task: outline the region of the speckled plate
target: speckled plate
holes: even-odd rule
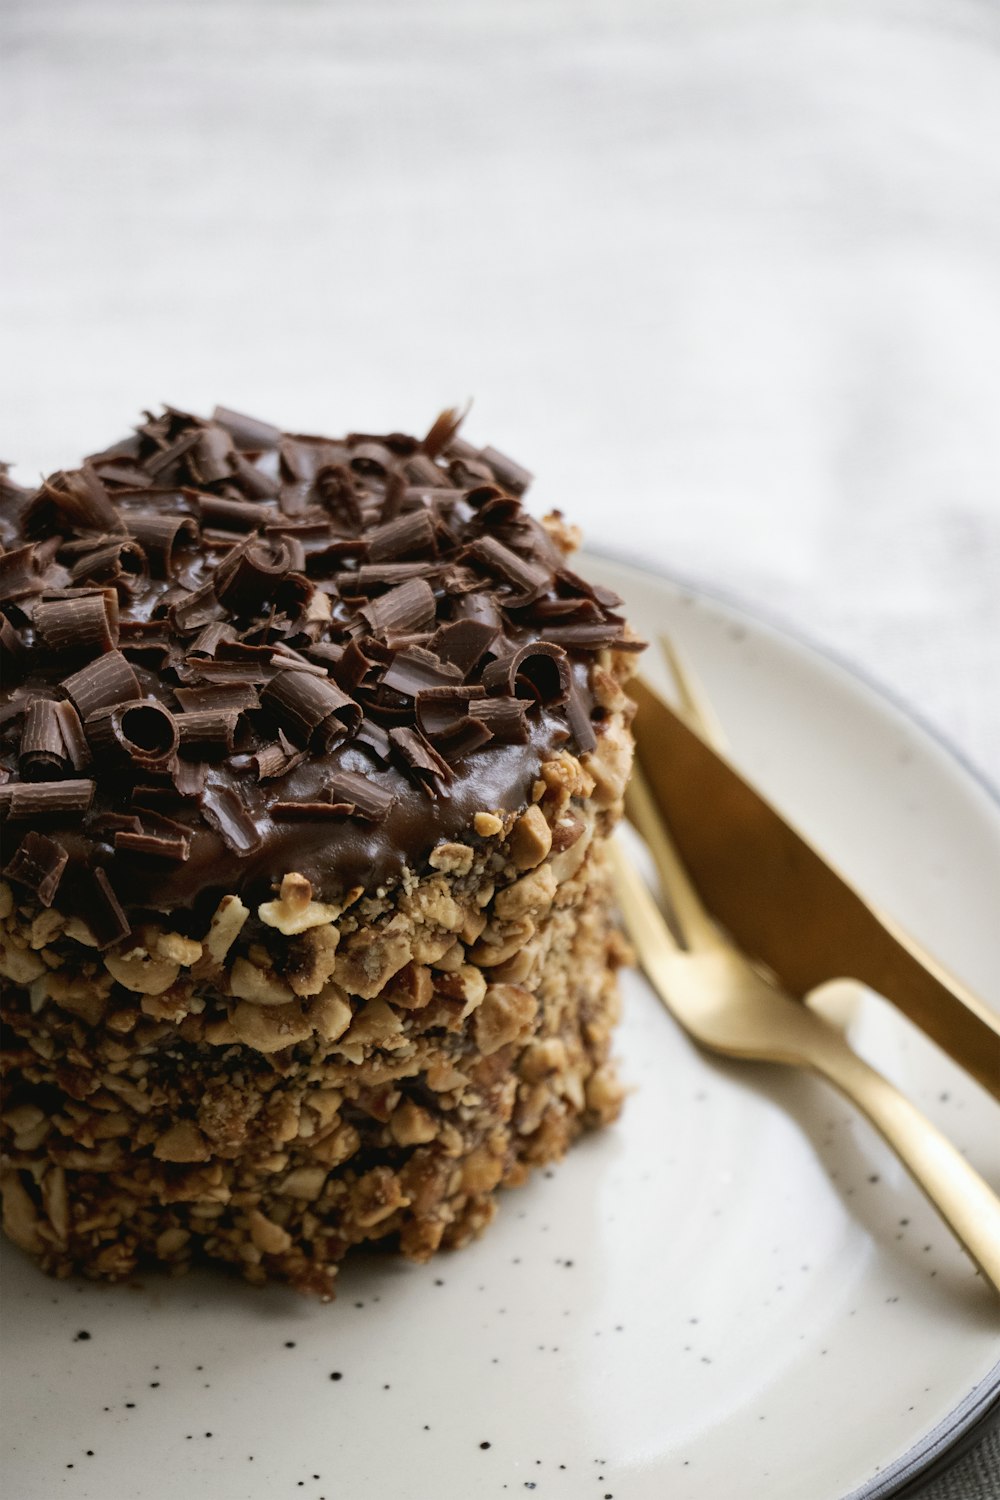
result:
[[[839,1098],[811,1078],[769,1067],[717,1063],[697,1053],[635,976],[628,978],[619,1053],[634,1091],[620,1124],[580,1144],[566,1163],[504,1199],[500,1216],[480,1243],[421,1268],[377,1256],[349,1264],[332,1307],[202,1274],[114,1289],[51,1282],[5,1245],[3,1342],[4,1492],[12,1500],[148,1500],[399,1500],[465,1500],[532,1493],[556,1500],[719,1500],[827,1500],[897,1493],[996,1399],[1000,1318],[990,1295],[890,1154]],[[640,631],[671,630],[702,674],[729,732],[737,762],[865,888],[991,1001],[1000,1004],[996,895],[1000,887],[1000,804],[953,755],[902,711],[832,660],[725,604],[606,558],[591,569],[625,596]],[[996,1106],[880,1000],[859,995],[850,1028],[854,1043],[904,1088],[994,1182],[1000,1184],[1000,1134]]]

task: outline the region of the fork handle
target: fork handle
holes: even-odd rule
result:
[[[890,1146],[982,1273],[1000,1293],[1000,1199],[958,1151],[900,1091],[838,1038],[839,1045],[825,1047],[822,1059],[810,1060],[811,1067],[835,1086],[863,1112]]]

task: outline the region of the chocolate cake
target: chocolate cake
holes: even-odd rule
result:
[[[0,478],[4,552],[0,556],[0,814],[3,843],[0,925],[4,1034],[3,1203],[5,1232],[49,1271],[118,1279],[155,1262],[180,1271],[197,1258],[233,1262],[253,1282],[274,1278],[327,1297],[350,1246],[382,1239],[419,1261],[478,1232],[494,1213],[496,1190],[563,1154],[579,1131],[614,1118],[621,1098],[609,1052],[621,950],[611,920],[603,845],[618,816],[632,752],[626,682],[638,647],[612,593],[579,577],[567,561],[576,538],[557,513],[538,523],[521,505],[531,475],[497,451],[470,446],[447,411],[423,438],[353,434],[341,440],[291,434],[222,408],[208,421],[168,407],[118,444],[27,492]]]

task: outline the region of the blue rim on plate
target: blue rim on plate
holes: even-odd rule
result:
[[[941,1476],[993,1429],[1000,1425],[1000,1362],[970,1390],[964,1399],[940,1422],[893,1463],[846,1496],[846,1500],[901,1500],[918,1495],[928,1483]],[[938,727],[868,672],[811,636],[799,626],[716,585],[649,564],[623,549],[603,544],[589,549],[593,554],[707,598],[748,617],[780,635],[794,639],[810,651],[837,666],[899,712],[939,746],[977,783],[1000,809],[1000,789]]]

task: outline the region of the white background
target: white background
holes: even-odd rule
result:
[[[303,430],[423,428],[443,405],[475,397],[466,435],[509,452],[536,472],[535,505],[561,505],[590,536],[764,607],[863,666],[920,710],[996,780],[1000,767],[1000,10],[963,0],[727,4],[701,0],[30,0],[6,0],[0,11],[0,447],[26,480],[121,436],[143,407],[165,400],[207,412],[216,400]]]

